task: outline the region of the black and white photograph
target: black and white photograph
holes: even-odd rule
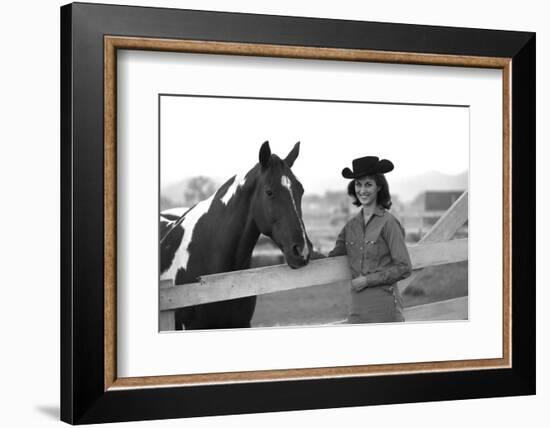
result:
[[[158,95],[160,196],[159,261],[159,327],[161,331],[334,325],[349,324],[456,321],[468,319],[468,195],[470,127],[469,106],[351,100],[271,98],[163,93]]]

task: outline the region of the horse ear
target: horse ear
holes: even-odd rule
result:
[[[297,142],[293,148],[289,153],[285,159],[285,161],[289,168],[293,168],[292,167],[295,161],[299,154],[300,142]]]
[[[259,161],[261,166],[265,168],[266,167],[267,167],[271,156],[271,152],[270,148],[269,143],[268,141],[265,141],[262,145],[260,149],[259,156]]]

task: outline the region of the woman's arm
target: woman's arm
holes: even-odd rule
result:
[[[343,227],[336,240],[335,246],[333,250],[330,251],[328,257],[333,257],[337,256],[346,255],[347,253],[345,239],[345,227]]]

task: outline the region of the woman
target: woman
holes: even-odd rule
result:
[[[348,323],[391,322],[405,321],[402,314],[402,300],[396,282],[411,275],[411,262],[404,239],[404,232],[398,220],[387,211],[391,205],[389,187],[384,174],[393,170],[394,166],[390,161],[373,156],[368,156],[352,160],[353,171],[346,167],[342,172],[343,177],[351,180],[348,186],[348,194],[354,199],[353,204],[362,207],[360,212],[345,225],[338,237],[334,248],[328,256],[347,255],[352,274],[351,289],[351,303]]]

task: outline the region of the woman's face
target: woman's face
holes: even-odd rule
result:
[[[357,198],[362,206],[369,206],[373,204],[376,204],[377,196],[379,189],[374,178],[367,176],[355,179],[355,191]]]

